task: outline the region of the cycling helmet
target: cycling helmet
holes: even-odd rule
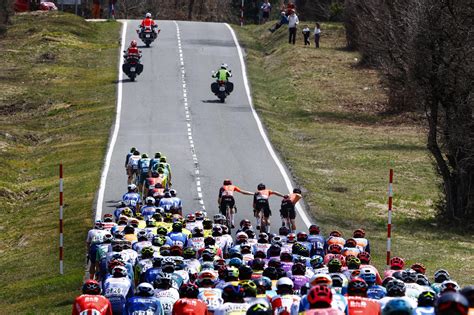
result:
[[[313,256],[310,261],[310,264],[312,268],[316,269],[320,268],[324,266],[324,260],[322,256],[316,255],[317,256]]]
[[[102,220],[96,220],[94,223],[94,229],[97,229],[102,230],[104,228],[104,224],[103,224]]]
[[[161,156],[160,159],[160,163],[167,163],[167,160],[166,156]]]
[[[166,241],[166,239],[165,237],[161,235],[156,235],[158,236],[154,236],[152,240],[152,245],[155,246],[160,247],[164,245]]]
[[[86,280],[82,287],[82,292],[83,294],[96,295],[100,295],[101,293],[101,288],[99,283],[95,280],[94,280],[88,279],[90,280]]]
[[[226,268],[225,276],[225,280],[228,281],[237,281],[239,277],[239,269],[238,269],[235,267],[230,267]]]
[[[341,232],[337,230],[334,230],[330,232],[329,235],[329,236],[338,237],[342,237],[342,233]]]
[[[401,270],[404,268],[405,264],[404,260],[402,258],[398,257],[394,257],[390,259],[389,264],[391,269],[394,270]]]
[[[289,233],[287,236],[287,243],[294,243],[296,240],[296,234],[294,233]]]
[[[136,289],[136,295],[140,296],[149,297],[154,296],[154,290],[153,286],[150,283],[144,282],[138,285]]]
[[[172,287],[172,280],[173,278],[172,273],[160,272],[154,282],[155,289],[156,288],[167,290]]]
[[[312,224],[311,226],[310,224],[309,230],[309,234],[312,235],[318,235],[320,232],[320,227],[318,225]]]
[[[147,197],[145,200],[147,205],[154,205],[155,203],[155,198],[154,198],[150,196],[151,197]]]
[[[460,289],[459,285],[454,281],[450,280],[445,280],[447,281],[442,282],[440,288],[440,293],[442,294],[446,292],[458,292]]]
[[[220,67],[222,68],[220,69],[227,69],[228,67],[228,65],[224,63],[222,63]]]
[[[406,287],[404,282],[397,279],[393,279],[387,283],[386,290],[387,288],[387,296],[394,297],[404,296],[406,291]]]
[[[388,276],[384,278],[382,282],[382,286],[385,288],[387,288],[387,286],[390,281],[395,279],[395,278],[391,276]]]
[[[112,242],[114,238],[112,234],[108,233],[104,235],[103,238],[102,242],[105,243],[110,243]]]
[[[239,267],[239,279],[242,280],[250,280],[252,276],[253,272],[252,268],[250,266],[243,264]]]
[[[358,228],[360,229],[356,229],[353,233],[353,237],[356,238],[365,238],[365,236],[366,234],[364,229]]]
[[[279,245],[272,245],[268,248],[267,252],[267,256],[270,258],[271,257],[279,257],[281,253],[281,246]]]
[[[474,308],[474,285],[470,285],[465,287],[459,292],[462,294],[466,297],[468,301],[471,308]]]
[[[255,298],[257,294],[257,287],[255,283],[251,280],[244,280],[240,282],[240,285],[243,287],[244,291],[244,297],[251,298]]]
[[[144,258],[152,258],[154,254],[155,251],[154,251],[153,247],[144,247],[143,249],[142,247],[141,253],[141,257]]]
[[[387,303],[383,309],[382,314],[383,315],[411,315],[413,312],[413,308],[407,300],[403,299],[392,299]]]
[[[203,228],[207,230],[208,230],[212,229],[213,223],[209,218],[205,218],[203,221]]]
[[[370,254],[367,252],[360,252],[357,256],[360,260],[362,265],[363,264],[370,264],[371,258]]]
[[[263,259],[259,258],[255,258],[255,259],[251,261],[250,265],[254,271],[260,270],[264,270],[265,265],[265,261]]]
[[[351,296],[359,296],[366,297],[367,295],[368,286],[366,282],[361,278],[356,277],[350,280],[348,286],[348,294]]]
[[[360,267],[361,263],[360,259],[354,256],[349,256],[346,260],[346,264],[348,268],[348,269],[352,270],[357,269]]]
[[[280,255],[280,260],[283,262],[291,262],[293,261],[293,257],[292,254],[291,254],[287,252],[282,252]]]
[[[259,302],[250,306],[247,311],[246,314],[247,315],[271,315],[273,314],[271,306],[265,301],[262,300],[261,302],[259,299]]]
[[[147,232],[144,230],[142,230],[137,233],[137,240],[140,241],[146,241],[148,240],[147,236]]]
[[[129,191],[135,191],[137,188],[138,187],[134,184],[129,184],[131,185],[127,185],[129,186],[127,187]]]
[[[277,269],[281,268],[281,261],[277,258],[273,257],[275,258],[272,258],[268,261],[267,266],[269,267],[273,267]]]
[[[177,195],[177,191],[174,189],[170,189],[169,191],[172,197],[176,197]]]
[[[241,259],[239,258],[235,257],[230,259],[228,264],[229,266],[239,268],[243,263]]]
[[[223,184],[224,186],[231,185],[232,185],[232,181],[229,179],[224,179]]]
[[[293,264],[292,269],[291,267],[292,273],[292,275],[303,275],[303,277],[306,273],[306,266],[303,264],[298,262],[298,263]]]
[[[166,228],[163,226],[161,226],[157,228],[157,230],[156,234],[159,235],[166,236],[168,232]]]
[[[222,227],[219,225],[215,225],[214,227],[213,225],[212,232],[212,236],[216,237],[218,236],[222,236],[223,232]]]
[[[423,274],[418,273],[416,283],[422,286],[431,286],[430,282],[427,276]]]
[[[103,219],[104,222],[113,222],[113,215],[110,213],[106,213],[108,214],[104,214]]]
[[[247,227],[251,227],[252,225],[251,226],[251,221],[247,219],[244,219],[240,221],[240,224],[239,224],[241,228]]]
[[[197,254],[196,250],[192,247],[186,247],[183,251],[183,256],[185,259],[189,259],[196,258],[196,254]]]
[[[196,218],[194,214],[188,214],[186,217],[186,222],[195,222],[196,220]]]
[[[126,268],[122,266],[117,266],[113,268],[112,272],[112,276],[115,278],[127,277],[128,273]]]
[[[268,267],[263,270],[262,276],[267,277],[272,280],[277,280],[278,278],[278,272],[276,268],[274,267]]]
[[[261,183],[257,185],[257,190],[261,191],[259,190],[265,190],[266,188],[265,184]]]
[[[165,244],[166,245],[161,246],[160,249],[160,255],[163,256],[170,256],[170,246]]]
[[[197,283],[200,287],[212,287],[216,284],[217,280],[217,278],[216,274],[212,271],[206,270],[204,270],[199,273]]]
[[[413,264],[412,264],[410,268],[416,272],[420,274],[425,274],[426,272],[426,267],[421,263],[415,263]]]
[[[249,229],[248,229],[244,232],[247,234],[248,238],[253,239],[255,239],[256,234],[255,233],[253,230]]]
[[[175,222],[172,224],[172,228],[173,232],[182,232],[183,226],[184,225],[180,222]]]
[[[422,291],[418,297],[418,306],[421,307],[430,307],[434,306],[434,303],[436,299],[436,294],[432,291]]]
[[[197,298],[199,294],[199,290],[198,286],[192,283],[186,283],[188,284],[183,284],[179,290],[180,297],[183,298],[197,299]]]
[[[194,228],[192,232],[192,236],[195,237],[202,237],[204,236],[203,232],[204,233],[203,229],[198,226],[194,227]]]
[[[144,153],[143,153],[141,157],[144,158],[148,158],[148,154]]]
[[[318,273],[314,275],[313,276],[310,280],[310,284],[313,286],[317,285],[321,285],[332,286],[333,282],[333,281],[330,275],[322,273]]]
[[[263,232],[261,232],[258,236],[258,242],[261,243],[269,243],[269,235],[267,233]]]
[[[237,302],[242,302],[243,300],[244,294],[244,290],[242,286],[229,284],[224,287],[222,291],[222,297],[225,303],[226,302],[230,302],[234,301]]]
[[[341,288],[341,289],[346,286],[347,286],[347,280],[343,278],[342,279],[342,275],[338,273],[336,273],[331,275],[332,285],[333,288]]]
[[[173,221],[172,214],[170,213],[165,213],[164,216],[164,222],[167,223],[172,223]]]
[[[289,292],[292,293],[294,285],[292,280],[290,278],[286,277],[283,277],[279,279],[276,284],[278,294],[285,294],[285,292]]]
[[[406,270],[401,271],[401,275],[402,279],[405,283],[416,283],[417,279],[417,274],[414,270],[410,269],[406,269]]]
[[[290,232],[291,231],[287,228],[289,227],[283,226],[279,228],[279,232],[278,234],[282,236],[287,236]]]
[[[215,224],[222,224],[225,219],[226,221],[226,217],[222,214],[217,214],[215,215],[214,215],[213,219]]]
[[[330,260],[327,265],[330,273],[340,272],[343,265],[340,259],[336,258],[334,258]]]
[[[265,276],[263,276],[254,280],[253,280],[257,287],[258,292],[259,294],[263,294],[268,290],[272,290],[272,283],[271,279]]]
[[[396,279],[403,281],[402,272],[402,270],[398,270],[392,273],[392,277],[394,277]]]
[[[355,239],[351,238],[347,239],[345,243],[345,247],[348,247],[353,248],[357,246],[357,243]]]
[[[434,279],[435,283],[441,283],[447,280],[450,280],[450,276],[448,272],[446,270],[442,269],[438,270],[434,273]]]
[[[456,314],[467,315],[469,311],[469,303],[467,299],[461,294],[457,292],[447,292],[440,295],[435,304],[435,311],[437,315],[447,315]]]
[[[195,214],[196,220],[200,221],[204,220],[205,216],[203,211],[196,211]]]
[[[299,232],[298,234],[297,232],[297,241],[300,242],[306,242],[308,240],[308,236],[307,233],[303,232]]]
[[[151,13],[147,12],[145,16],[147,18],[151,18],[152,17]]]
[[[359,276],[369,285],[375,284],[376,280],[376,275],[375,271],[370,268],[362,268],[360,271],[360,272]]]
[[[307,295],[307,299],[312,309],[313,308],[327,308],[331,307],[332,299],[332,294],[331,289],[327,286],[321,285],[317,285],[310,289],[310,290]]]

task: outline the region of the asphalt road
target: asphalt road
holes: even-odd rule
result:
[[[173,21],[163,21],[158,24],[161,32],[150,48],[142,48],[144,70],[135,83],[123,78],[123,96],[120,126],[107,177],[104,196],[103,213],[113,213],[114,206],[126,191],[126,178],[124,163],[126,153],[134,146],[142,153],[152,155],[158,151],[164,152],[172,167],[173,187],[184,202],[184,215],[202,208],[201,200],[209,215],[217,213],[217,194],[224,178],[231,178],[234,184],[246,190],[255,191],[258,183],[263,182],[271,189],[284,193],[288,191],[281,173],[267,149],[259,131],[246,95],[238,53],[230,32],[226,25],[218,23],[178,22],[180,32],[179,43],[176,25]],[[232,70],[235,88],[224,104],[219,103],[210,90],[211,74],[224,61]],[[237,194],[236,201],[238,208],[236,223],[245,218],[252,219],[252,197]],[[270,199],[273,212],[272,231],[281,224],[278,214],[280,198],[275,196]],[[126,43],[138,38],[135,31],[139,21],[127,21]],[[195,158],[190,145],[190,129],[192,133]],[[304,222],[297,216],[297,227],[304,227]],[[180,46],[184,61],[184,69],[180,60]],[[197,176],[202,194],[198,193]],[[185,100],[189,109],[186,113]]]

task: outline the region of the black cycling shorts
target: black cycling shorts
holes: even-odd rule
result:
[[[268,218],[269,217],[271,216],[271,211],[269,205],[268,200],[256,200],[255,205],[257,212],[263,211],[264,217]]]
[[[282,208],[280,209],[280,213],[281,217],[286,219],[287,218],[292,219],[292,220],[296,218],[296,212],[294,207],[291,208],[287,207],[286,208]]]
[[[231,209],[235,207],[235,201],[233,197],[234,196],[224,196],[222,197],[221,198],[220,211],[225,217],[226,215],[226,209],[228,205]]]

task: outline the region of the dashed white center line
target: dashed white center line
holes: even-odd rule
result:
[[[181,36],[180,29],[178,23],[174,21],[176,28],[178,45],[178,49],[179,55],[182,84],[183,102],[184,107],[187,126],[187,133],[192,156],[195,169],[195,177],[198,201],[204,211],[205,208],[201,186],[200,172],[198,159],[196,154],[195,149],[193,138],[191,119],[191,115],[189,110],[187,85],[186,80],[186,72],[184,64],[184,57],[182,49]]]

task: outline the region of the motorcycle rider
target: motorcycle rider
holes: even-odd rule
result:
[[[139,59],[141,58],[141,54],[139,48],[138,50],[137,42],[136,40],[132,40],[129,46],[125,52],[124,58],[126,59],[132,57]],[[132,156],[133,154],[134,150],[135,152],[137,150],[134,148],[132,148],[133,151],[131,151],[131,153],[127,154],[126,163],[126,167],[130,156]]]
[[[139,26],[140,27],[140,31],[142,32],[146,29],[144,28],[151,28],[154,33],[156,33],[156,31],[154,29],[158,27],[158,26],[154,21],[150,12],[147,12],[145,16],[145,19],[142,20]]]
[[[217,78],[217,81],[221,81],[228,82],[228,79],[233,76],[232,75],[231,70],[228,70],[228,65],[224,63],[222,63],[219,70],[217,70],[214,74],[213,72],[212,78]]]
[[[82,291],[82,295],[76,298],[74,302],[72,311],[72,315],[77,315],[87,313],[91,313],[103,315],[112,315],[112,307],[110,301],[105,297],[100,295],[102,291],[98,282],[94,280],[88,280],[83,284]]]

